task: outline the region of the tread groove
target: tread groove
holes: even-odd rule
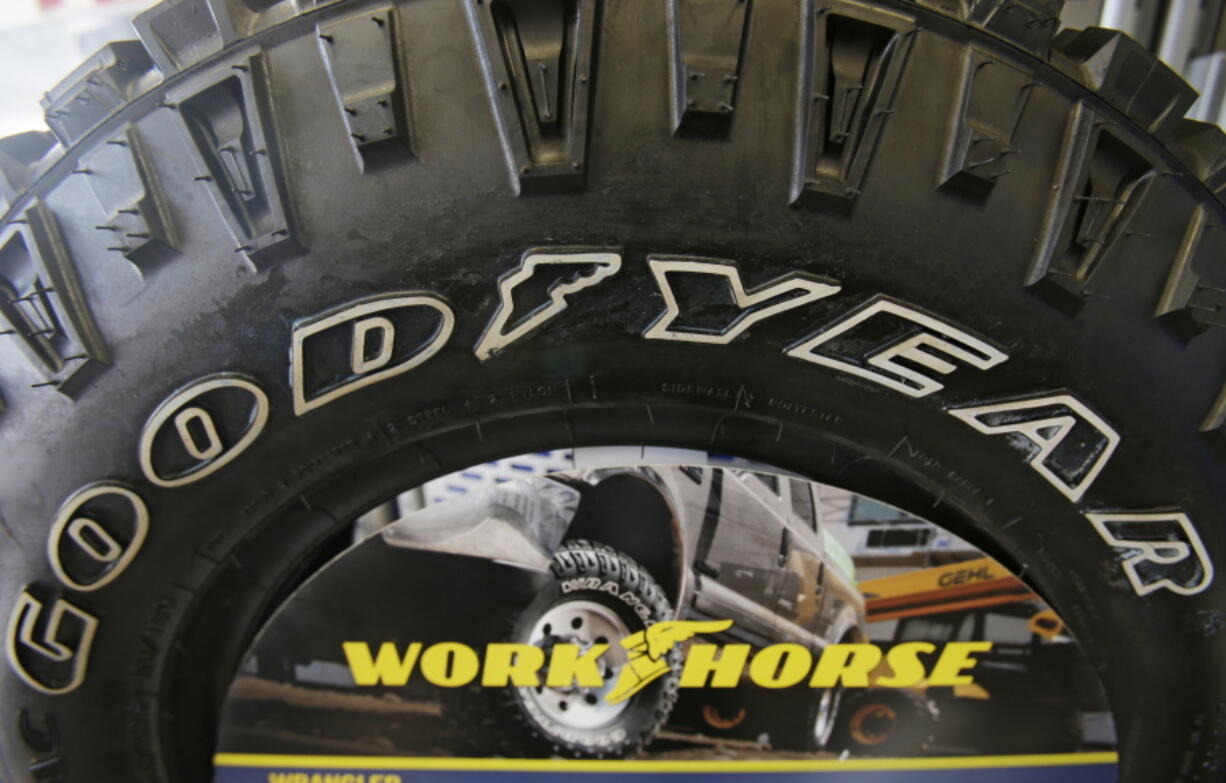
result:
[[[317,36],[339,113],[345,124],[350,144],[360,171],[399,150],[406,151],[410,148],[409,128],[397,58],[398,19],[393,6],[383,6],[317,26]]]
[[[588,116],[597,13],[595,0],[503,0],[499,3],[469,0],[466,8],[503,148],[517,194],[580,189],[584,182]]]
[[[859,193],[878,138],[890,112],[915,31],[912,18],[855,7],[841,7],[836,14],[829,5],[807,0],[803,4],[795,156],[792,201],[808,205],[848,210]]]
[[[672,129],[675,135],[697,135],[726,136],[731,126],[751,10],[751,0],[670,0],[667,5]]]
[[[1127,235],[1131,224],[1159,174],[1153,164],[1112,131],[1085,103],[1081,101],[1071,112],[1050,199],[1036,247],[1023,282],[1034,293],[1064,312],[1075,313],[1083,303],[1087,286],[1104,261]]]
[[[257,270],[302,251],[290,221],[285,183],[266,97],[262,94],[267,78],[262,53],[249,51],[211,69],[208,76],[170,96],[179,120],[179,127],[199,166],[197,180],[207,187],[237,245],[235,252],[243,255]]]
[[[109,350],[93,319],[53,215],[40,201],[28,206],[22,222],[0,234],[0,331],[11,332],[30,364],[42,379],[35,385],[41,388],[54,388],[73,399],[111,359]]]

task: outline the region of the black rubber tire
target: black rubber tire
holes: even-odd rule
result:
[[[1225,141],[1216,128],[1180,120],[1193,94],[1137,44],[1111,31],[1053,32],[1057,1],[754,0],[741,37],[638,0],[568,3],[589,26],[565,45],[592,55],[567,59],[568,113],[540,134],[529,84],[508,71],[481,5],[457,0],[308,2],[182,0],[153,8],[138,24],[144,42],[117,45],[49,93],[54,132],[0,139],[0,350],[0,538],[0,599],[13,639],[26,624],[38,640],[59,600],[65,661],[20,640],[0,670],[0,756],[5,781],[207,781],[220,703],[245,648],[286,592],[335,551],[357,515],[416,483],[496,457],[571,445],[646,444],[752,457],[876,497],[948,527],[1014,569],[1062,615],[1101,675],[1117,721],[1124,783],[1218,781],[1226,764],[1223,589],[1207,569],[1226,552],[1225,330],[1222,325]],[[295,414],[291,344],[340,308],[418,292],[455,315],[454,328],[422,365]],[[844,370],[787,355],[804,340],[890,302],[958,329],[1009,357],[992,367],[984,354],[906,367],[938,382],[917,396],[874,381],[865,342],[923,336],[920,326],[830,344]],[[518,312],[551,317],[483,361],[473,350],[494,325],[500,286],[534,248],[620,252],[621,269],[566,296],[566,311],[541,309],[546,280]],[[742,326],[726,284],[681,290],[684,317],[674,325],[648,259],[714,258],[701,281],[734,271],[747,291],[773,284],[841,285],[840,292],[760,320],[725,343],[644,338],[671,325],[691,339]],[[1074,398],[1120,438],[1114,450],[1081,429],[1051,462],[1024,436],[983,434],[949,411],[1041,397]],[[1153,514],[1202,545],[1174,572],[1130,573],[1131,546],[1110,544],[1086,514]],[[352,360],[349,329],[332,330],[309,346],[311,394],[346,361],[376,365],[383,347]],[[723,40],[734,77],[711,84],[672,78],[692,41]],[[62,535],[73,512],[92,513],[124,554],[102,568]],[[179,413],[203,454],[213,446],[187,402],[216,418],[222,456],[196,459],[167,439]],[[354,73],[386,77],[384,96],[350,108]],[[855,70],[857,51],[872,89],[801,82]],[[1095,465],[1103,468],[1074,498],[1035,465],[1070,481]],[[140,462],[142,429],[156,422],[153,476]],[[425,341],[435,321],[395,323]],[[205,378],[229,391],[186,400]]]
[[[873,688],[864,690],[849,690],[845,692],[840,711],[831,737],[830,748],[836,752],[849,751],[853,757],[871,756],[911,758],[925,756],[935,739],[939,718],[939,710],[923,693],[909,690],[882,688]]]
[[[779,694],[779,706],[773,711],[767,732],[773,749],[806,752],[815,752],[829,749],[834,738],[841,704],[846,692],[844,688],[837,688],[830,696],[834,701],[828,706],[829,714],[825,739],[820,738],[817,726],[822,708],[822,699],[826,691],[806,688],[795,688],[793,693]]]
[[[658,679],[630,698],[616,719],[594,730],[573,730],[575,737],[568,738],[551,731],[527,711],[517,688],[468,688],[442,694],[448,719],[473,755],[585,758],[622,758],[633,755],[650,742],[671,712],[678,695],[680,649],[675,649],[667,656],[675,671]],[[554,555],[551,571],[554,578],[516,620],[511,640],[526,641],[533,626],[544,612],[563,601],[592,601],[617,612],[632,633],[674,616],[664,592],[648,572],[630,557],[606,545],[578,539],[565,542]],[[620,595],[632,595],[651,611],[646,621],[625,602],[605,589],[562,590],[564,581],[597,578],[604,589],[611,582]]]

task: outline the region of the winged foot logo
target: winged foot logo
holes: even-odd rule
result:
[[[628,659],[621,671],[613,688],[606,696],[606,701],[611,704],[625,701],[657,679],[672,671],[666,657],[678,644],[699,634],[723,632],[733,625],[731,620],[717,621],[674,621],[658,622],[621,640],[620,645],[628,651]]]

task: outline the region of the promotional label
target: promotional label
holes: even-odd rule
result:
[[[406,514],[336,559],[304,584],[263,629],[229,691],[215,763],[217,783],[346,783],[718,780],[727,778],[874,783],[901,781],[1111,781],[1116,778],[1115,729],[1092,667],[1059,616],[1014,575],[948,531],[862,496],[767,470],[689,465],[587,469],[454,489],[451,497]]]

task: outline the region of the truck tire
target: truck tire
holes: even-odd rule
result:
[[[806,687],[787,695],[783,701],[788,702],[780,706],[769,732],[771,746],[776,749],[810,752],[814,752],[828,749],[835,734],[842,703],[846,691],[841,687],[816,690]]]
[[[933,743],[939,717],[938,708],[922,693],[903,689],[871,688],[872,689],[845,692],[829,746],[837,752],[848,751],[855,757],[867,756],[912,757],[924,756]]]
[[[1220,780],[1226,760],[1226,679],[1212,676],[1226,643],[1223,589],[1212,570],[1226,550],[1226,322],[1225,139],[1217,128],[1181,119],[1195,94],[1137,43],[1112,30],[1056,31],[1057,0],[754,0],[704,15],[695,0],[559,0],[539,5],[510,0],[171,0],[138,17],[139,42],[113,43],[48,93],[48,132],[0,139],[0,609],[8,618],[0,688],[0,763],[5,781],[207,781],[225,689],[258,628],[294,586],[338,548],[358,515],[424,480],[495,458],[542,449],[611,444],[689,448],[757,459],[888,502],[950,529],[1018,572],[1067,622],[1100,673],[1118,725],[1123,782]],[[531,79],[516,30],[532,37]]]
[[[678,672],[664,675],[626,699],[612,704],[606,697],[616,685],[627,654],[618,643],[631,634],[672,616],[672,607],[652,576],[631,558],[607,546],[583,540],[566,541],[554,555],[551,571],[554,578],[516,620],[510,640],[542,647],[548,659],[554,643],[576,644],[584,651],[599,643],[610,647],[600,658],[605,688],[586,688],[576,685],[494,689],[475,687],[444,695],[449,723],[466,738],[470,751],[480,755],[586,758],[621,758],[632,755],[650,742],[670,713],[677,698]],[[669,653],[669,662],[675,667],[680,658],[680,648]]]

